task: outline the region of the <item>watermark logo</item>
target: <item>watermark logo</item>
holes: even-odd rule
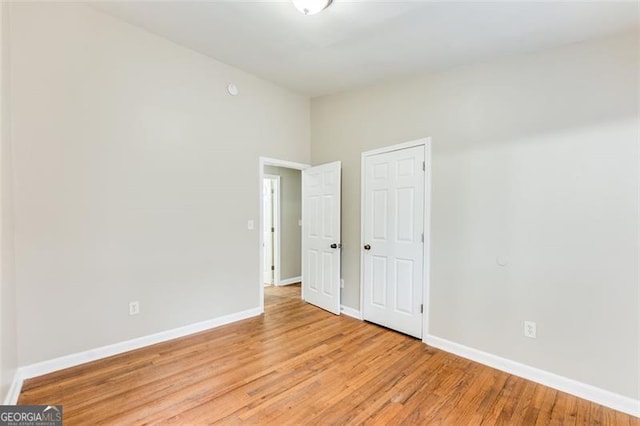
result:
[[[0,408],[0,426],[62,426],[62,405],[15,405],[17,406],[2,405]]]

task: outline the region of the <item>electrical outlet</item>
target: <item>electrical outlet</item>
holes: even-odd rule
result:
[[[129,303],[129,315],[138,315],[140,312],[140,308],[139,303],[138,301],[134,301]]]
[[[344,288],[344,279],[341,278],[340,281],[340,288]]]
[[[535,339],[536,337],[536,323],[532,321],[524,321],[524,336],[527,337]]]

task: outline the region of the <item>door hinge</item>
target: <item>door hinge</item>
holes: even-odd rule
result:
[[[271,229],[272,234],[274,231],[275,233],[275,229],[273,226]]]
[[[424,233],[422,233],[421,238],[422,243],[424,243]]]
[[[423,171],[427,170],[426,169],[425,161],[424,160],[422,165],[423,167]]]
[[[420,313],[423,313],[423,304],[421,304],[420,307]]]
[[[271,267],[272,272],[273,271],[275,270],[275,266],[273,264]]]
[[[271,189],[271,194],[275,194],[275,190],[273,189]]]

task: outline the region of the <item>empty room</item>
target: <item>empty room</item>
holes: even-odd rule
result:
[[[0,84],[0,425],[200,424],[640,425],[640,4],[636,1],[538,1],[212,0],[32,1],[2,0],[0,7]]]

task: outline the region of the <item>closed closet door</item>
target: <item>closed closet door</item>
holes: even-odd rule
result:
[[[363,180],[363,245],[362,249],[363,263],[363,315],[364,319],[415,337],[422,337],[422,319],[424,256],[424,205],[425,183],[424,169],[425,151],[424,145],[365,157]]]

